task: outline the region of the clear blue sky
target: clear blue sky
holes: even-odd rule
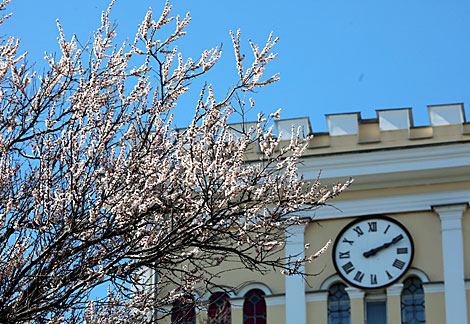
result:
[[[191,10],[192,21],[186,38],[179,44],[185,55],[196,58],[202,50],[223,43],[223,60],[208,74],[208,80],[215,85],[219,95],[223,95],[228,87],[236,81],[233,53],[228,30],[241,28],[244,47],[248,51],[247,38],[263,45],[271,29],[281,39],[276,49],[280,56],[272,64],[269,73],[281,72],[281,81],[260,91],[254,98],[264,112],[271,112],[283,107],[282,118],[309,116],[315,131],[326,131],[325,113],[361,111],[363,118],[375,118],[375,109],[413,107],[415,125],[429,124],[426,105],[461,102],[470,107],[470,2],[455,0],[380,0],[300,0],[290,3],[278,0],[173,0],[174,13],[184,14]],[[13,35],[22,39],[22,49],[30,52],[29,61],[41,61],[45,50],[57,51],[55,18],[61,19],[68,39],[75,33],[85,42],[91,31],[98,26],[101,12],[107,7],[108,0],[84,0],[76,1],[54,0],[35,1],[31,0],[14,0],[7,10],[15,14],[3,27],[1,34]],[[163,6],[164,0],[118,0],[111,17],[119,22],[118,32],[121,37],[133,38],[138,23],[142,21],[148,6],[158,14]],[[189,97],[178,107],[177,124],[181,127],[188,123],[194,106]],[[470,120],[470,110],[466,106],[467,120]]]

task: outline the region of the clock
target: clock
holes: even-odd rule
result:
[[[338,274],[347,282],[353,286],[368,289],[374,289],[387,286],[395,282],[406,273],[412,262],[414,254],[414,247],[411,235],[403,225],[394,219],[384,216],[369,216],[358,218],[344,227],[336,238],[333,248],[333,263]]]

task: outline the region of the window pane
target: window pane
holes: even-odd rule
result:
[[[336,284],[330,287],[328,299],[328,324],[350,324],[350,303],[349,298],[345,290],[346,285],[342,284]]]
[[[404,286],[401,299],[402,324],[425,324],[425,314],[424,293],[421,282],[418,278],[414,277],[410,277],[404,281]]]
[[[208,324],[231,324],[231,308],[229,300],[229,296],[223,292],[217,292],[212,295],[209,299],[208,318]]]
[[[266,324],[266,304],[264,298],[264,292],[259,289],[253,289],[246,293],[243,308],[243,324]]]
[[[171,319],[172,324],[195,324],[195,306],[193,302],[189,301],[188,302],[184,301],[176,300],[173,304],[172,310]],[[187,300],[193,300],[190,296]]]
[[[367,323],[370,324],[386,324],[386,302],[384,301],[381,301],[377,302],[367,302],[366,307]]]

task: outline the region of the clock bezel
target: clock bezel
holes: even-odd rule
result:
[[[357,288],[370,290],[374,290],[382,288],[387,287],[395,283],[403,277],[407,272],[411,266],[414,259],[415,248],[413,238],[411,234],[405,226],[397,220],[388,216],[383,215],[379,214],[380,215],[374,215],[360,216],[347,224],[343,227],[336,237],[334,244],[333,243],[332,258],[333,264],[337,274],[348,284]],[[371,219],[376,219],[385,220],[393,223],[400,227],[407,236],[410,241],[411,252],[410,255],[410,260],[409,262],[399,276],[397,276],[394,280],[387,283],[383,285],[371,287],[363,286],[359,284],[352,282],[346,277],[343,274],[340,270],[338,265],[336,261],[336,255],[338,242],[344,233],[350,229],[356,224]]]

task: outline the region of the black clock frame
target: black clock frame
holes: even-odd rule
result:
[[[396,282],[405,275],[411,266],[412,262],[413,262],[415,249],[413,239],[409,231],[405,226],[395,219],[388,216],[382,215],[368,215],[366,216],[360,216],[354,220],[345,225],[338,234],[333,245],[332,258],[333,264],[337,274],[346,282],[350,285],[362,289],[373,290],[383,288],[391,285]],[[394,223],[398,226],[407,234],[410,241],[411,247],[411,252],[410,261],[400,276],[399,276],[392,281],[384,285],[373,287],[366,287],[358,285],[352,282],[344,276],[339,269],[335,259],[338,240],[343,234],[345,232],[353,226],[358,223],[368,220],[369,219],[380,219],[388,221]]]

